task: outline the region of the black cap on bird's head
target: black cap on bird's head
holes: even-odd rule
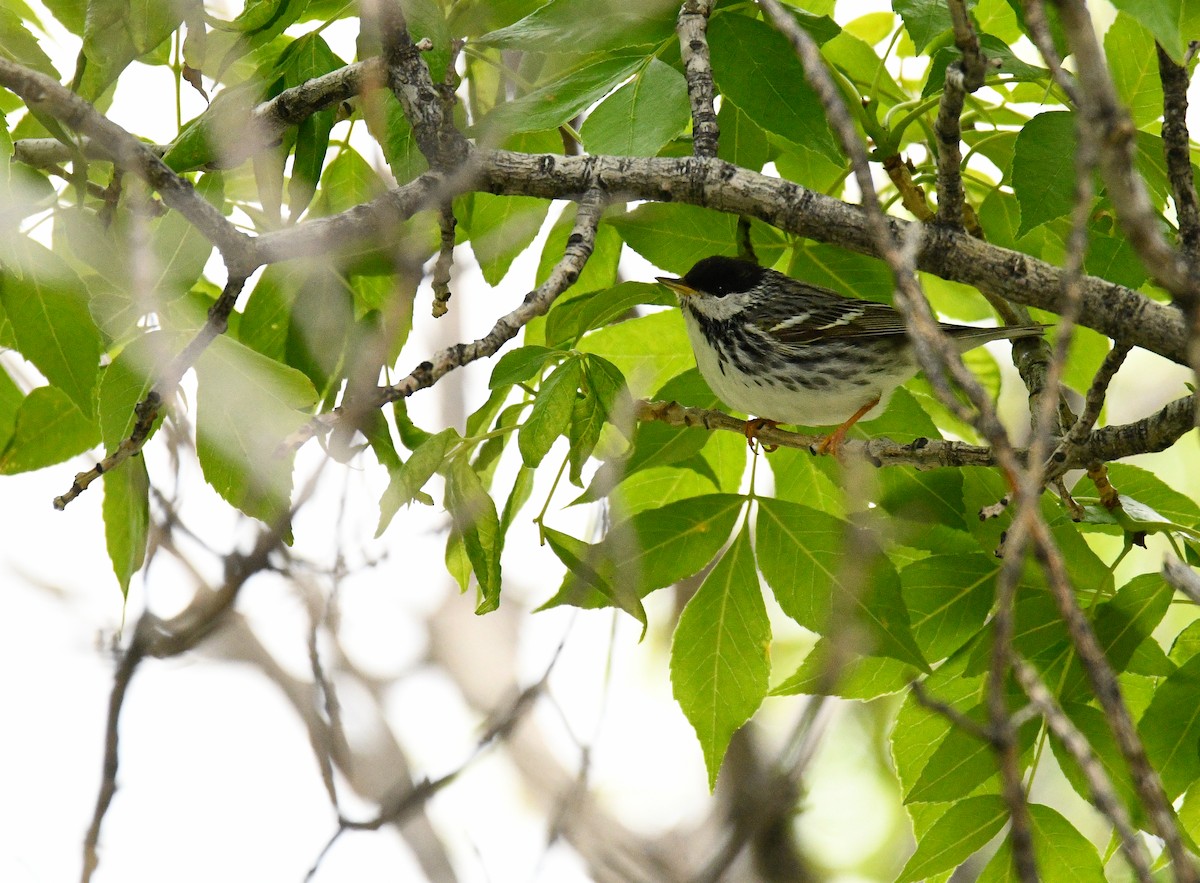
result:
[[[749,291],[760,284],[767,271],[753,262],[725,256],[712,256],[698,261],[683,278],[656,277],[658,281],[681,295],[687,296],[702,293],[710,296],[721,297],[733,293],[741,293]]]

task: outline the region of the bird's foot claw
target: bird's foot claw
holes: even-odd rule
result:
[[[773,429],[779,425],[777,421],[761,418],[756,418],[745,421],[744,430],[748,445],[752,450],[756,450],[756,446],[758,441],[758,433],[765,429]],[[779,445],[767,444],[763,444],[763,450],[768,453],[775,451]]]

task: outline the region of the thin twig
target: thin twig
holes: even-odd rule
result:
[[[1033,667],[1023,659],[1015,658],[1013,664],[1015,676],[1032,703],[1045,717],[1048,727],[1077,762],[1088,783],[1094,805],[1110,822],[1117,833],[1122,851],[1140,883],[1151,883],[1150,860],[1144,845],[1132,824],[1128,812],[1118,797],[1106,772],[1087,740],[1059,706],[1052,694]]]
[[[1184,562],[1172,555],[1165,555],[1162,570],[1163,577],[1173,587],[1179,591],[1195,604],[1200,604],[1200,578],[1192,568]]]
[[[184,349],[167,367],[143,400],[134,407],[136,421],[130,435],[102,460],[90,469],[77,474],[67,492],[55,498],[52,505],[60,511],[81,494],[96,480],[142,450],[164,403],[172,398],[181,380],[212,341],[226,330],[229,317],[246,280],[231,277],[217,300],[209,310],[206,323]]]
[[[978,38],[966,10],[964,0],[949,0],[949,5],[956,45],[962,54],[961,60],[953,62],[946,69],[944,87],[934,128],[937,136],[936,153],[938,176],[938,223],[962,228],[965,199],[961,173],[961,116],[966,94],[974,92],[983,84],[987,61],[981,52]]]
[[[1163,116],[1162,135],[1164,155],[1178,222],[1180,246],[1185,257],[1195,270],[1200,270],[1200,211],[1191,162],[1190,137],[1187,123],[1189,74],[1185,66],[1177,64],[1161,46],[1156,43],[1159,72],[1163,90]]]
[[[441,209],[439,222],[440,232],[440,246],[432,277],[432,286],[434,294],[432,314],[435,319],[446,314],[452,294],[450,285],[454,256],[456,219],[451,205],[447,204]]]

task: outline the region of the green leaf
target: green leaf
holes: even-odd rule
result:
[[[630,247],[655,265],[678,275],[684,275],[698,260],[711,255],[737,256],[737,218],[730,214],[679,203],[645,203],[631,212],[606,219]],[[752,224],[752,234],[761,264],[772,266],[784,252],[784,243],[776,231],[754,220]]]
[[[1017,236],[1023,235],[1039,225],[1063,216],[1071,211],[1074,201],[1076,122],[1074,114],[1069,112],[1045,112],[1034,117],[1022,129],[1016,140],[1012,171],[1012,185],[1021,209],[1021,221]]]
[[[16,416],[25,396],[2,365],[0,365],[0,453],[4,450],[12,436],[16,426]]]
[[[114,361],[105,369],[99,386],[98,403],[100,426],[104,447],[109,451],[114,450],[124,439],[129,438],[137,420],[135,406],[145,398],[156,379],[185,342],[181,336],[162,332],[151,332],[139,336],[126,345]]]
[[[1200,527],[1200,506],[1190,497],[1172,487],[1156,474],[1139,466],[1122,463],[1110,463],[1108,467],[1109,480],[1122,496],[1132,498],[1149,507],[1172,523],[1194,528]],[[1086,500],[1096,498],[1095,486],[1087,478],[1081,478],[1074,491]]]
[[[1048,69],[1029,64],[1013,53],[1010,47],[997,38],[988,34],[979,34],[980,45],[990,64],[996,65],[988,71],[989,82],[999,74],[1007,74],[1004,82],[1046,82],[1051,77]],[[945,86],[945,72],[949,65],[961,59],[962,54],[956,47],[945,47],[937,52],[933,57],[922,92],[922,97],[928,97],[942,91]]]
[[[934,555],[910,565],[901,571],[900,578],[911,621],[913,637],[927,659],[938,660],[947,657],[973,637],[983,627],[992,605],[995,578],[999,570],[999,562],[995,557],[981,554]]]
[[[971,733],[956,728],[949,731],[933,751],[914,786],[904,797],[906,803],[958,801],[970,795],[977,787],[996,774],[995,752],[987,743]],[[968,715],[978,720],[984,716],[981,708]]]
[[[183,172],[201,168],[217,159],[223,149],[224,139],[229,131],[236,131],[245,124],[246,117],[263,96],[261,84],[256,81],[222,90],[202,113],[184,125],[163,156],[163,162],[176,172]]]
[[[689,124],[690,114],[686,83],[682,74],[656,58],[651,58],[648,65],[603,101],[586,119],[580,131],[584,143],[589,153],[623,156],[654,156]]]
[[[770,146],[762,129],[749,115],[740,110],[732,100],[725,97],[717,114],[717,122],[720,135],[718,145],[718,157],[739,166],[755,171],[760,171],[769,158]]]
[[[1082,733],[1115,789],[1119,800],[1138,817],[1142,815],[1140,801],[1121,750],[1114,737],[1103,712],[1093,706],[1076,703],[1064,703],[1063,710],[1078,730]],[[1092,791],[1082,770],[1074,757],[1057,738],[1052,736],[1051,745],[1060,768],[1079,796],[1091,801]]]
[[[442,467],[447,453],[459,440],[458,433],[451,427],[430,437],[417,447],[407,461],[394,470],[390,470],[391,481],[380,502],[380,518],[375,537],[382,535],[400,508],[416,500],[431,506],[433,500],[421,490],[438,469]]]
[[[1151,762],[1160,775],[1168,799],[1173,800],[1185,791],[1200,775],[1200,655],[1196,655],[1183,664],[1159,686],[1150,705],[1139,722],[1138,729]]]
[[[502,543],[499,527],[499,520],[494,503],[477,475],[463,457],[451,460],[447,475],[445,505],[451,516],[453,533],[462,538],[467,557],[476,576],[480,594],[475,613],[481,614],[495,610],[499,605],[501,586],[500,552]]]
[[[582,467],[592,454],[600,438],[604,426],[616,409],[628,417],[631,409],[624,381],[617,369],[605,360],[589,354],[586,358],[586,381],[581,388],[581,394],[574,399],[569,429],[570,451],[570,480],[578,486],[582,486]]]
[[[569,121],[634,73],[641,63],[640,58],[608,57],[565,72],[553,80],[534,89],[524,96],[499,106],[484,119],[480,126],[485,132],[507,134],[552,129]]]
[[[495,390],[527,381],[537,375],[549,360],[563,357],[562,351],[540,346],[525,346],[504,354],[495,364],[489,382],[489,388]]]
[[[1185,20],[1185,0],[1156,0],[1149,2],[1142,0],[1113,0],[1113,7],[1130,16],[1144,26],[1163,47],[1177,64],[1183,63],[1187,42],[1195,34],[1191,29],[1185,32],[1182,26]]]
[[[893,0],[893,10],[900,15],[917,52],[921,53],[931,41],[950,29],[952,24],[949,10],[941,0]]]
[[[800,247],[795,248],[787,271],[789,275],[813,284],[829,288],[841,294],[882,303],[891,303],[891,296],[894,286],[892,274],[881,261],[821,243],[807,243]]]
[[[156,260],[153,266],[157,272],[157,278],[152,280],[152,290],[158,299],[173,299],[186,293],[201,275],[213,248],[212,243],[178,212],[170,211],[153,225],[151,235],[151,249]],[[221,173],[210,172],[203,175],[196,186],[196,191],[217,208],[221,208],[224,201],[223,177]]]
[[[628,582],[620,579],[612,580],[601,574],[592,564],[597,547],[543,525],[542,534],[552,550],[574,576],[583,584],[599,592],[612,604],[634,617],[642,626],[642,639],[649,624],[641,599]]]
[[[1008,822],[1008,810],[1002,798],[994,795],[981,795],[956,802],[919,838],[916,849],[897,878],[897,883],[924,880],[936,874],[956,868],[988,842]]]
[[[1159,74],[1154,37],[1132,17],[1125,13],[1119,13],[1105,35],[1104,45],[1110,71],[1119,96],[1128,108],[1135,123],[1139,128],[1157,120],[1163,116],[1163,100],[1162,83]]]
[[[22,21],[12,10],[0,6],[0,56],[42,73],[57,81],[60,77],[49,57],[43,50],[37,39],[31,34]]]
[[[639,597],[693,575],[708,564],[728,539],[745,500],[741,496],[730,494],[708,494],[641,511],[611,528],[598,546],[598,550],[586,558],[605,579],[614,584],[618,580],[632,586]],[[564,604],[588,608],[605,606],[608,602],[569,572],[557,594],[543,606],[547,608]]]
[[[762,127],[794,144],[818,151],[833,160],[841,162],[841,157],[828,126],[819,99],[805,80],[804,71],[790,43],[770,25],[741,15],[725,14],[714,16],[710,21],[708,32],[715,83],[722,95],[726,95]]]
[[[287,516],[290,501],[293,456],[279,452],[279,445],[308,420],[308,411],[317,403],[317,394],[308,378],[301,372],[260,355],[226,336],[216,338],[197,362],[197,453],[205,479],[225,500],[247,514],[272,524]]]
[[[218,48],[211,50],[212,56],[223,55],[217,69],[222,73],[235,61],[260,46],[264,46],[279,37],[284,31],[298,20],[309,4],[309,0],[258,0],[253,3],[247,3],[237,18],[230,22],[224,22],[211,18],[207,19],[217,30],[209,31],[208,44]]]
[[[1095,847],[1069,822],[1055,810],[1041,804],[1030,804],[1028,808],[1030,817],[1030,831],[1040,880],[1044,883],[1103,883],[1106,879],[1102,863]],[[977,879],[977,883],[994,883],[1018,879],[1012,865],[1011,841],[1007,838]]]
[[[330,133],[335,121],[335,108],[327,108],[306,116],[288,140],[294,140],[294,155],[291,175],[288,182],[289,210],[292,218],[298,217],[312,199],[323,168]],[[344,67],[345,63],[335,54],[318,32],[311,32],[290,43],[276,63],[277,78],[270,89],[267,97],[272,97],[287,89],[299,86],[317,77]]]
[[[312,216],[330,216],[368,202],[384,193],[388,189],[379,175],[358,151],[348,146],[341,146],[332,161],[327,165],[322,173],[318,193],[310,211]]]
[[[100,443],[100,432],[94,421],[85,417],[63,391],[55,387],[39,387],[31,391],[22,401],[16,412],[12,436],[0,457],[0,474],[14,474],[38,469],[59,463],[91,449]]]
[[[845,509],[844,494],[832,475],[831,458],[815,457],[806,451],[782,447],[766,456],[775,478],[775,497],[807,505],[837,517],[843,517]]]
[[[104,491],[103,510],[107,550],[123,594],[127,597],[131,577],[142,567],[145,558],[149,521],[149,479],[144,459],[140,456],[130,458],[119,467],[103,476]]]
[[[67,269],[61,259],[26,239],[15,244],[16,249],[25,248],[21,274],[0,273],[0,303],[12,327],[18,350],[56,387],[66,394],[85,417],[92,418],[96,411],[96,389],[99,376],[102,345],[99,332],[88,311],[86,289],[81,280]]]
[[[181,22],[180,5],[156,0],[140,0],[136,3],[125,0],[88,0],[81,55],[76,73],[76,93],[92,102],[112,84],[132,61],[144,57],[170,36]]]
[[[484,45],[542,53],[554,52],[607,51],[630,47],[657,45],[672,37],[678,5],[674,0],[650,0],[634,4],[618,0],[552,0],[515,23],[484,35],[478,41]]]
[[[696,732],[706,761],[710,788],[715,787],[718,771],[732,735],[758,708],[767,690],[771,631],[755,567],[748,530],[745,526],[682,611],[672,642],[670,667],[673,693]]]
[[[907,689],[919,672],[912,666],[890,658],[855,656],[844,660],[844,654],[832,649],[828,639],[821,637],[794,673],[770,691],[770,695],[833,695],[848,699],[867,700]]]
[[[498,285],[507,273],[514,259],[532,243],[548,213],[549,203],[543,199],[524,196],[496,196],[484,193],[475,193],[459,202],[468,208],[459,211],[459,219],[465,233],[470,237],[471,245],[488,285]]]
[[[638,305],[649,304],[671,306],[675,305],[675,297],[663,286],[651,283],[629,281],[620,283],[612,287],[579,295],[565,302],[558,301],[547,316],[545,337],[548,343],[557,345],[575,341],[585,332],[606,326],[625,316]]]
[[[945,717],[926,708],[910,693],[902,706],[891,734],[892,752],[899,781],[904,792],[911,791],[920,778],[937,748],[955,728]],[[984,676],[966,674],[969,653],[961,651],[936,669],[934,673],[924,680],[925,689],[929,695],[963,713],[977,706],[982,700]]]
[[[588,333],[579,341],[578,350],[601,356],[613,363],[627,380],[632,394],[636,396],[644,395],[650,390],[659,388],[668,380],[694,365],[694,360],[681,317],[676,309],[633,319]]]
[[[929,669],[910,631],[908,615],[901,596],[899,580],[894,569],[869,535],[830,515],[802,505],[766,498],[759,500],[756,541],[759,565],[785,613],[803,626],[824,635],[830,628],[835,605],[844,604],[875,645],[870,652],[912,664],[925,671]],[[852,561],[846,557],[846,547],[854,548]]]
[[[572,416],[577,394],[582,378],[582,365],[580,359],[572,358],[564,362],[542,383],[529,415],[519,431],[518,444],[525,465],[532,468],[538,466],[555,441],[566,431]]]
[[[1124,672],[1138,647],[1148,641],[1152,642],[1151,635],[1168,611],[1174,591],[1158,573],[1148,573],[1133,578],[1110,600],[1099,605],[1093,616],[1093,628],[1100,645],[1114,670],[1119,673]],[[1085,701],[1090,698],[1088,677],[1077,657],[1072,660],[1068,673],[1062,684],[1060,694],[1067,701]]]

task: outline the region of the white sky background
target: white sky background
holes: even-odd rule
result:
[[[250,666],[213,661],[203,648],[181,658],[142,664],[123,709],[119,790],[102,829],[98,881],[301,880],[336,826],[303,726],[276,685]],[[0,685],[6,698],[0,748],[0,881],[76,880],[100,776],[113,658],[104,648],[123,625],[120,597],[104,547],[98,484],[60,513],[50,503],[93,458],[3,479],[0,536],[7,538],[0,559],[8,627],[0,646]],[[302,508],[296,526],[297,549],[308,559],[331,564],[337,538],[351,556],[383,560],[375,568],[355,568],[340,590],[345,646],[357,665],[382,678],[396,678],[385,706],[419,776],[435,777],[458,767],[472,750],[480,722],[443,679],[420,668],[424,639],[420,621],[452,592],[444,567],[441,511],[417,507],[401,513],[380,542],[372,541],[386,473],[359,460],[349,470],[331,463],[318,500]],[[591,781],[628,825],[661,831],[703,816],[708,807],[702,758],[693,733],[671,697],[662,629],[639,646],[633,621],[619,615],[612,648],[613,614],[564,610],[522,616],[522,684],[538,679],[563,637],[569,635],[552,684],[557,702],[576,737],[596,747]],[[428,805],[464,881],[586,880],[570,849],[547,848],[542,816],[522,807],[522,790],[502,751],[493,751]],[[812,775],[803,826],[807,844],[834,867],[855,865],[889,834],[891,802],[866,758],[848,756],[836,729]],[[523,296],[536,266],[541,240],[514,264],[511,284],[493,293],[472,265],[469,249],[460,249],[450,321],[430,319],[428,284],[418,293],[414,333],[399,367],[403,370],[446,344],[477,337]],[[244,589],[237,605],[287,672],[307,680],[306,617],[293,588],[261,575]],[[369,881],[422,878],[400,838],[386,828],[378,833],[347,833],[326,857],[316,879]],[[137,66],[124,76],[110,116],[139,135],[167,141],[174,131],[174,86],[168,71]],[[562,571],[548,550],[538,549],[530,519],[547,491],[541,484],[507,544],[504,604],[539,603],[555,591]],[[185,518],[223,553],[252,533],[204,482],[193,464],[184,464]],[[164,556],[131,587],[127,622],[134,622],[149,598],[155,612],[170,616],[190,600],[193,581]],[[457,388],[467,413],[484,400],[491,362],[465,368],[409,401],[414,420],[427,428],[445,425],[442,397]],[[575,768],[579,750],[552,708],[543,701],[536,712],[566,767]],[[372,716],[365,697],[341,693],[351,744],[369,745]],[[44,45],[64,75],[70,75],[77,46],[58,31]],[[768,699],[759,717],[785,725],[799,713],[803,699]],[[352,29],[335,25],[322,33],[344,59],[354,58]],[[554,512],[551,524],[578,535],[587,528],[584,512]],[[160,438],[144,452],[152,477],[170,474]],[[652,624],[668,622],[670,598],[665,591],[647,599]],[[297,476],[306,475],[322,455],[312,442],[302,452]],[[651,268],[627,251],[627,277],[649,279]],[[485,642],[491,620],[464,616],[463,624]],[[184,87],[185,120],[204,109],[199,95]],[[1114,387],[1139,376],[1138,352]],[[346,798],[347,813],[365,819],[371,808]],[[603,674],[611,653],[612,686],[605,692]],[[209,578],[218,579],[218,558],[209,557]],[[833,726],[856,728],[854,720],[840,716]],[[841,4],[865,12],[881,4]],[[345,524],[337,526],[345,486]]]

